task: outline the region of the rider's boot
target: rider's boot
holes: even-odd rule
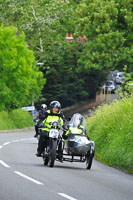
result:
[[[38,134],[37,133],[33,136],[36,138],[37,138]]]
[[[36,155],[38,157],[42,157],[42,154],[38,152]]]

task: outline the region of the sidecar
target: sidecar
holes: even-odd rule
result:
[[[83,116],[81,114],[77,113],[73,115],[69,123],[69,128],[64,138],[65,139],[62,146],[63,146],[62,151],[62,161],[75,162],[86,162],[86,168],[89,169],[91,168],[92,162],[94,155],[95,149],[95,145],[94,141],[90,141],[88,138],[85,127],[85,120]]]
[[[65,142],[65,146],[64,147],[66,152],[70,155],[76,155],[78,156],[85,155],[88,150],[89,152],[90,144],[90,143],[86,136],[78,134],[70,134],[69,133],[68,138]]]
[[[70,134],[69,136],[68,134],[68,139],[64,141],[64,146],[63,161],[74,162],[86,162],[86,168],[89,169],[91,168],[92,162],[94,155],[95,149],[95,145],[94,141],[92,141],[88,140],[86,135],[74,134]]]

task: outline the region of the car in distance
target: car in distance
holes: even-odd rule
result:
[[[103,93],[114,93],[114,92],[116,89],[115,82],[113,81],[107,80],[103,85],[102,87],[103,91]]]
[[[118,72],[115,78],[115,82],[118,84],[120,84],[124,81],[125,77],[122,72]]]

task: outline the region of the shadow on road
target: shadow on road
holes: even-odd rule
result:
[[[81,170],[79,171],[83,170],[86,170],[86,168],[77,167],[71,166],[65,166],[57,165],[55,164],[54,168],[66,169],[75,170]]]

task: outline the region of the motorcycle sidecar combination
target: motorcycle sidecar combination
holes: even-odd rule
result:
[[[65,141],[64,149],[66,152],[66,154],[63,154],[63,159],[64,161],[75,162],[86,162],[86,167],[87,169],[91,169],[93,159],[95,150],[95,145],[94,141],[90,141],[85,127],[85,119],[81,114],[77,113],[75,113],[72,117],[69,123],[69,128],[66,134],[67,135],[67,139]]]
[[[77,113],[72,116],[72,117],[69,123],[69,128],[67,132],[68,133],[66,139],[62,137],[62,133],[63,129],[58,122],[53,122],[51,126],[51,128],[47,142],[47,144],[44,151],[43,156],[44,165],[49,165],[50,167],[54,167],[55,159],[56,161],[65,162],[63,161],[72,162],[86,162],[86,169],[91,169],[93,159],[95,150],[95,145],[94,141],[90,141],[87,136],[84,122],[85,120],[83,116]]]

